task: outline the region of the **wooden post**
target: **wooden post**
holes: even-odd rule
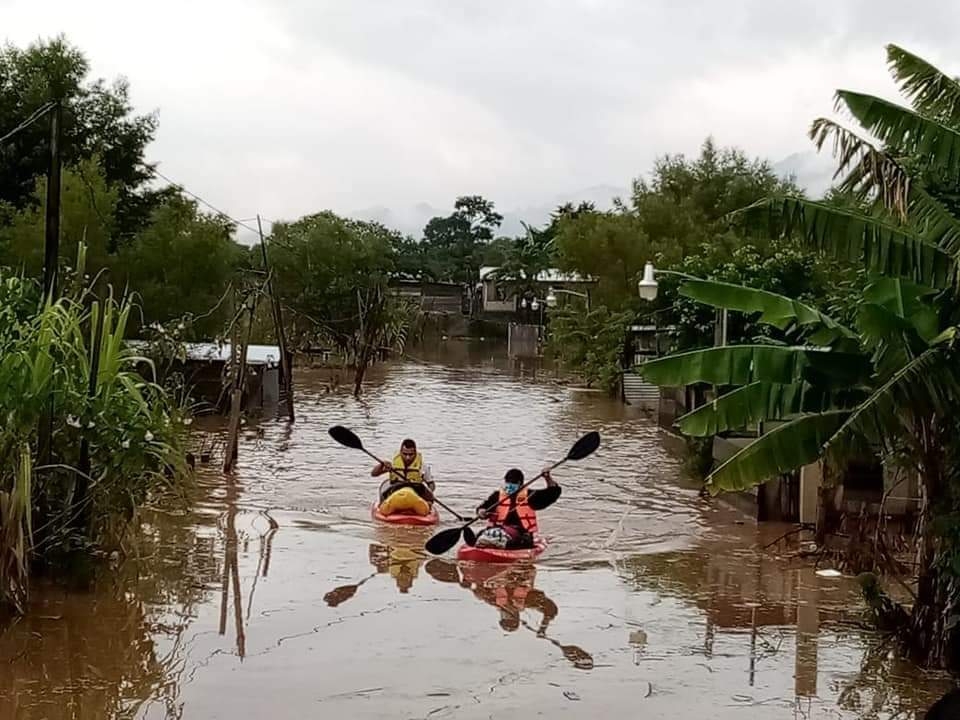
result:
[[[292,370],[292,364],[288,349],[283,323],[281,306],[273,284],[272,274],[269,265],[267,250],[264,240],[261,219],[258,213],[257,219],[264,269],[267,279],[267,290],[270,297],[274,321],[280,354],[280,365],[283,378],[283,387],[286,397],[286,405],[288,417],[291,422],[295,420],[293,401]]]
[[[224,461],[223,472],[231,474],[238,456],[238,445],[241,415],[242,393],[245,382],[247,351],[251,336],[253,320],[256,304],[254,303],[250,309],[248,321],[246,341],[240,347],[239,353],[237,349],[239,333],[235,333],[231,345],[231,355],[237,366],[237,372],[232,383],[230,416],[228,432],[228,439]]]
[[[50,112],[50,160],[48,168],[45,213],[45,241],[43,279],[44,302],[54,300],[56,295],[56,280],[59,252],[61,199],[61,105],[58,100]],[[51,464],[53,454],[52,439],[53,435],[54,401],[52,395],[41,416],[38,432],[38,456],[44,465]]]
[[[56,289],[60,235],[61,191],[61,150],[60,146],[61,132],[62,106],[58,100],[51,112],[50,129],[50,160],[48,169],[45,214],[45,243],[43,285],[44,298],[53,299],[56,294]]]
[[[86,530],[91,508],[85,506],[86,501],[89,490],[89,478],[91,470],[91,464],[88,438],[84,435],[81,440],[79,454],[79,472],[76,476],[73,506],[75,510],[74,518],[75,526]],[[98,388],[98,378],[104,320],[106,309],[104,305],[96,302],[92,305],[98,309],[92,341],[89,372],[88,389],[88,398],[94,398]],[[85,433],[87,429],[81,427],[81,433]]]

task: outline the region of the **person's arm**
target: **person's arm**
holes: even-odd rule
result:
[[[546,467],[542,472],[545,482],[548,487],[554,487],[558,485],[558,484],[552,477],[550,470]]]
[[[371,472],[371,476],[376,477],[388,472],[391,470],[391,467],[382,462],[373,467]]]
[[[494,491],[477,509],[477,515],[484,519],[492,511],[499,501],[499,491]]]

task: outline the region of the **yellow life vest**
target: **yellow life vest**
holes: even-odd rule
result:
[[[393,459],[392,464],[396,470],[390,473],[390,477],[391,483],[405,482],[412,483],[418,483],[423,482],[422,466],[423,462],[422,455],[418,452],[410,465],[405,467],[402,455],[398,453]]]

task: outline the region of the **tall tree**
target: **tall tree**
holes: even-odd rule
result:
[[[134,115],[127,81],[121,79],[109,84],[101,79],[89,80],[89,63],[82,53],[61,36],[48,41],[39,41],[22,50],[9,44],[0,50],[0,137],[28,121],[52,102],[62,103],[62,153],[65,164],[75,164],[99,156],[108,183],[117,187],[119,193],[115,241],[127,239],[146,224],[153,209],[160,201],[158,193],[145,186],[153,173],[144,160],[145,147],[153,140],[157,125],[156,115]],[[32,201],[35,181],[46,172],[49,155],[49,121],[43,116],[22,129],[0,145],[0,199],[21,210]]]
[[[453,213],[446,217],[434,217],[425,226],[423,234],[423,245],[428,272],[434,279],[455,281],[473,286],[479,279],[479,271],[486,247],[493,239],[495,229],[502,223],[503,217],[495,211],[494,203],[479,196],[463,196],[456,199]]]
[[[231,304],[223,298],[244,258],[244,249],[232,240],[232,223],[200,211],[194,201],[178,195],[173,197],[154,210],[149,226],[121,248],[112,263],[114,283],[136,291],[141,298],[143,319],[146,324],[184,318],[189,324],[187,339],[208,340],[215,338],[223,331],[232,311]]]
[[[271,257],[278,292],[286,310],[285,321],[290,324],[289,335],[301,344],[328,343],[345,357],[355,371],[355,393],[359,394],[366,369],[384,350],[402,349],[410,326],[415,318],[416,309],[388,290],[388,281],[396,272],[395,247],[404,245],[402,236],[379,224],[344,219],[329,211],[303,217],[292,223],[276,223],[270,238]]]
[[[828,118],[815,121],[810,134],[819,146],[831,142],[839,159],[840,190],[857,196],[868,209],[861,210],[795,197],[772,198],[757,204],[746,214],[835,259],[856,262],[877,278],[859,297],[854,327],[849,329],[792,299],[734,285],[688,284],[685,292],[704,303],[760,315],[761,320],[795,332],[791,346],[739,346],[680,354],[646,364],[643,373],[658,383],[679,384],[702,381],[736,388],[679,422],[690,434],[710,434],[754,420],[775,419],[784,423],[747,446],[710,474],[709,484],[717,490],[747,488],[777,474],[824,457],[839,461],[873,454],[920,477],[926,501],[922,510],[916,599],[898,630],[904,647],[922,663],[957,667],[960,658],[960,486],[960,448],[956,410],[960,400],[960,325],[960,217],[949,190],[960,173],[960,83],[920,58],[896,46],[887,47],[890,67],[912,107],[849,91],[838,91],[838,101],[860,125],[862,136]]]

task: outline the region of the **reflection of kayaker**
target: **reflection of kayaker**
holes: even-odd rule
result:
[[[545,508],[557,499],[560,489],[558,484],[553,479],[548,468],[543,471],[542,475],[548,487],[544,490],[520,489],[525,479],[521,470],[514,468],[505,473],[503,488],[494,492],[476,509],[479,517],[488,519],[489,525],[477,535],[476,546],[480,548],[496,548],[509,550],[534,548],[538,531],[536,510]]]
[[[380,486],[380,503],[377,509],[382,516],[409,514],[420,516],[427,516],[431,514],[433,496],[431,492],[435,486],[429,475],[429,468],[425,469],[422,454],[418,452],[415,442],[411,439],[404,439],[399,452],[394,458],[391,464],[380,462],[372,469],[371,474],[374,478],[389,472],[389,478]]]
[[[511,633],[521,626],[536,633],[537,637],[545,640],[560,649],[565,657],[578,669],[591,670],[594,664],[592,655],[577,645],[562,644],[546,634],[548,625],[558,614],[558,606],[541,591],[534,588],[536,569],[531,565],[513,565],[505,570],[502,566],[474,563],[458,564],[435,558],[426,563],[425,569],[430,576],[439,582],[457,584],[472,591],[475,596],[498,609],[500,613],[500,627]],[[542,618],[539,627],[535,629],[522,618],[521,614],[524,609],[533,609],[541,612]]]
[[[463,583],[470,588],[476,597],[500,610],[500,627],[511,633],[520,627],[520,613],[526,609],[533,609],[541,612],[542,618],[537,634],[542,636],[549,624],[558,614],[558,606],[541,591],[535,588],[536,568],[532,565],[515,565],[506,570],[492,565],[472,564],[463,568]]]
[[[424,560],[423,556],[413,549],[402,547],[393,547],[372,543],[369,547],[369,557],[377,572],[389,574],[394,580],[400,593],[405,593],[409,591],[418,575],[419,569]]]

